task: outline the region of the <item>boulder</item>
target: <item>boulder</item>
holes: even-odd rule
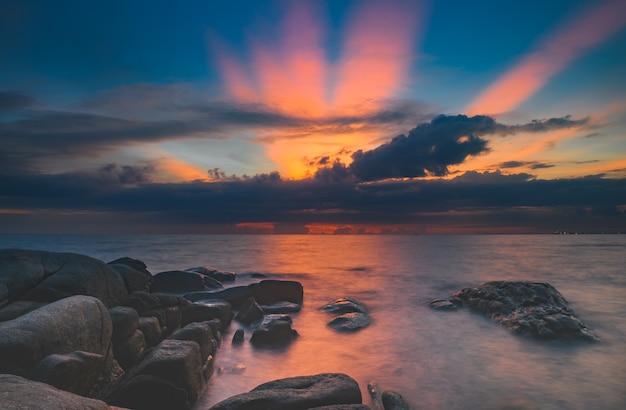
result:
[[[140,260],[127,257],[122,257],[108,263],[109,265],[122,264],[130,267],[137,271],[142,272],[145,276],[152,277],[152,274],[147,270],[147,266],[144,262]]]
[[[301,305],[295,303],[289,302],[279,302],[269,305],[262,305],[261,308],[265,314],[271,314],[292,313],[299,312],[301,309]]]
[[[124,305],[130,307],[141,313],[148,310],[156,309],[161,307],[161,301],[158,294],[152,294],[144,292],[134,292],[129,295],[128,299]]]
[[[356,312],[350,313],[345,313],[336,317],[328,323],[328,326],[334,329],[334,330],[350,332],[359,330],[370,325],[371,319],[367,314]]]
[[[281,302],[290,302],[301,305],[303,301],[303,287],[300,282],[292,281],[270,280],[265,280],[246,286],[237,286],[214,292],[192,292],[184,295],[185,298],[193,302],[220,299],[230,302],[233,308],[237,309],[241,307],[249,297],[254,297],[257,302],[261,305],[270,305]]]
[[[215,354],[217,347],[217,343],[215,339],[209,322],[193,322],[178,330],[168,337],[168,339],[175,340],[188,340],[196,342],[200,347],[201,355],[203,363],[207,361],[209,357]]]
[[[336,405],[332,405],[316,407],[308,409],[309,410],[372,410],[369,406],[361,404],[340,404]]]
[[[19,300],[12,303],[10,303],[1,308],[0,309],[0,322],[12,320],[22,315],[37,309],[47,304],[46,302],[25,301]]]
[[[206,321],[214,319],[219,319],[222,324],[222,329],[225,329],[230,323],[233,317],[232,307],[230,303],[224,300],[211,300],[205,301],[191,303],[183,307],[182,310],[181,326],[184,326],[192,322],[201,321]]]
[[[215,279],[220,282],[231,282],[235,281],[236,277],[236,272],[222,271],[210,266],[203,266],[201,267],[197,267],[186,269],[188,271],[199,273],[211,278]]]
[[[30,250],[8,249],[1,249],[0,254],[0,282],[5,284],[6,290],[1,293],[5,296],[0,301],[0,307],[16,300],[22,300],[40,302],[51,302],[71,296],[78,295],[92,296],[99,299],[108,307],[119,305],[126,301],[128,294],[125,283],[119,273],[103,262],[88,256],[70,253],[60,253]]]
[[[382,392],[382,401],[384,410],[409,410],[410,408],[408,404],[405,400],[399,393],[392,391],[387,391]]]
[[[250,341],[254,346],[265,346],[285,344],[290,342],[299,335],[296,330],[292,329],[292,322],[290,316],[282,315],[279,317],[266,317],[262,323],[253,332]]]
[[[492,281],[475,288],[466,288],[453,294],[451,302],[468,307],[472,310],[480,313],[502,324],[515,334],[532,336],[543,339],[564,339],[597,340],[596,336],[568,306],[567,301],[559,291],[548,283],[528,282]]]
[[[62,390],[68,391],[80,395],[87,396],[93,387],[103,370],[105,356],[93,353],[77,351],[67,354],[53,354],[48,356],[41,361],[35,369],[33,379],[39,381],[46,383]]]
[[[136,410],[183,410],[191,408],[187,393],[184,389],[177,386],[172,382],[161,377],[149,375],[139,375],[125,382],[113,393],[106,397],[107,403],[125,408]]]
[[[253,297],[249,297],[240,309],[235,317],[235,319],[245,324],[250,324],[262,320],[264,316],[264,312],[262,309]]]
[[[159,273],[154,276],[150,288],[152,292],[186,292],[201,291],[223,287],[220,282],[199,273],[184,271],[178,271],[168,271]]]
[[[327,373],[310,376],[304,376],[282,379],[263,384],[248,392],[231,397],[213,406],[210,410],[237,410],[260,409],[287,410],[303,410],[323,406],[345,404],[362,404],[362,398],[358,383],[353,379],[344,374]]]
[[[152,280],[152,275],[135,269],[128,265],[119,263],[109,263],[108,265],[118,272],[124,281],[129,294],[136,291],[145,291],[149,290],[149,287]]]
[[[110,408],[105,402],[98,400],[88,398],[58,389],[54,387],[44,383],[28,380],[18,376],[6,374],[0,374],[0,401],[2,409],[17,409],[44,410],[53,409],[76,410],[109,410]]]
[[[143,332],[138,329],[137,328],[131,337],[123,341],[113,344],[113,353],[121,368],[127,371],[137,364],[143,356],[147,348],[146,341]]]
[[[111,341],[112,331],[112,324],[108,311],[101,301],[93,297],[87,296],[72,296],[47,305],[10,321],[0,323],[0,372],[22,375],[29,375],[38,363],[48,355],[57,353],[62,354],[80,351],[106,355]]]
[[[113,328],[112,337],[113,343],[119,343],[133,336],[139,325],[139,316],[136,310],[129,307],[119,306],[109,309],[109,314],[111,318]]]
[[[243,343],[244,341],[245,332],[244,329],[240,329],[237,329],[233,335],[232,342],[230,342],[234,345],[239,345]]]
[[[148,349],[157,345],[163,340],[163,335],[161,327],[157,318],[152,316],[145,317],[139,317],[139,323],[138,328],[143,334],[145,339],[146,347]]]
[[[369,310],[364,304],[353,298],[345,297],[328,303],[322,307],[322,311],[323,310],[330,313],[339,314],[350,313],[354,313],[354,312],[367,314]]]

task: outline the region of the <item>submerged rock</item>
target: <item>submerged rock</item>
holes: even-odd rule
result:
[[[409,410],[410,408],[408,404],[402,396],[398,393],[394,391],[384,391],[382,394],[382,401],[384,410]]]
[[[368,326],[371,324],[371,318],[367,314],[356,312],[352,312],[350,313],[345,313],[335,318],[328,323],[328,326],[336,330],[341,331],[345,331],[349,332],[359,330]]]
[[[277,380],[260,385],[250,392],[237,395],[223,401],[214,406],[209,410],[237,410],[260,409],[287,410],[308,409],[317,407],[347,404],[362,404],[362,398],[358,383],[348,375],[337,373],[327,373],[310,376],[295,377]]]
[[[440,311],[455,311],[457,310],[457,306],[453,303],[447,300],[443,300],[439,299],[437,300],[433,300],[433,301],[429,303],[429,307],[432,309]]]
[[[367,314],[369,310],[364,304],[353,298],[345,297],[336,300],[327,304],[321,308],[327,312],[340,314],[357,312]]]
[[[286,315],[267,315],[264,319],[260,326],[253,331],[250,341],[253,345],[258,346],[278,345],[291,342],[298,334],[296,330],[292,329],[292,320],[290,316]]]
[[[544,339],[567,339],[598,340],[595,335],[569,307],[567,301],[557,289],[548,283],[518,281],[514,282],[506,281],[493,281],[474,288],[466,288],[453,294],[451,302],[455,304],[461,304],[490,318],[502,324],[515,334],[528,335]]]

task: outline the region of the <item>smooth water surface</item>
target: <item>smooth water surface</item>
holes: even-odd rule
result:
[[[240,325],[233,321],[217,354],[216,371],[196,408],[204,409],[232,395],[245,392],[264,382],[284,377],[330,372],[344,372],[360,382],[365,404],[370,404],[366,384],[376,382],[381,390],[392,389],[402,394],[414,409],[622,409],[626,402],[626,236],[615,235],[353,236],[275,235],[258,236],[196,235],[104,236],[78,235],[0,235],[0,246],[83,253],[107,261],[126,255],[143,260],[153,273],[208,264],[240,273],[260,272],[275,278],[301,281],[305,290],[304,310],[292,315],[299,337],[287,347],[275,349],[255,349],[247,342],[237,347],[230,344],[231,335]],[[598,343],[545,342],[513,336],[498,324],[468,311],[436,312],[424,305],[431,299],[447,297],[451,292],[491,280],[526,280],[551,282],[570,301],[570,306],[602,340]],[[356,298],[370,306],[373,325],[353,334],[336,333],[325,325],[334,317],[318,309],[327,302],[346,295]]]

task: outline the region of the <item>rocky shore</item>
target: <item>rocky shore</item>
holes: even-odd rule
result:
[[[107,263],[84,255],[30,250],[0,249],[0,401],[3,409],[43,409],[53,408],[76,409],[189,409],[198,400],[214,370],[214,363],[225,330],[235,321],[253,329],[247,341],[257,346],[293,343],[298,337],[289,314],[302,309],[304,290],[299,282],[259,278],[258,282],[239,286],[237,274],[205,266],[152,274],[142,261],[125,257]],[[347,374],[327,373],[271,381],[216,404],[212,409],[365,409],[358,383]],[[371,321],[367,307],[352,299],[340,299],[322,308],[330,313],[339,315],[328,324],[335,330],[353,332],[369,325]],[[375,395],[370,392],[377,409],[409,409],[399,392],[388,391]],[[233,337],[232,343],[246,343],[246,337],[240,328]]]

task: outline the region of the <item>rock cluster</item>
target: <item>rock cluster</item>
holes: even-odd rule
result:
[[[556,288],[548,283],[543,283],[520,281],[493,281],[474,288],[466,288],[454,293],[449,301],[439,300],[431,302],[430,307],[439,310],[456,310],[456,307],[467,307],[488,317],[502,324],[515,334],[532,336],[542,339],[564,339],[597,340],[596,336],[574,313],[568,306],[568,302]]]
[[[369,315],[369,310],[364,304],[353,298],[346,297],[338,299],[323,306],[321,309],[329,313],[338,314],[335,318],[328,323],[328,326],[338,331],[347,332],[352,332],[368,326],[371,324],[371,318]]]

